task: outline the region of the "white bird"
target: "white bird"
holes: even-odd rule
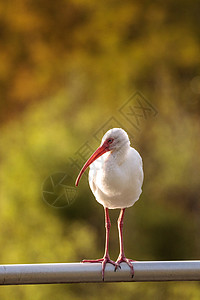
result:
[[[83,260],[83,262],[102,262],[102,278],[104,279],[105,266],[108,262],[115,266],[115,271],[119,267],[121,262],[127,263],[131,270],[132,278],[134,275],[134,271],[132,263],[132,260],[125,257],[123,242],[123,235],[122,231],[123,227],[123,221],[125,209],[132,206],[139,198],[142,191],[143,175],[143,165],[141,156],[134,148],[130,147],[130,142],[127,134],[122,128],[113,128],[106,132],[102,139],[101,144],[84,165],[79,174],[76,181],[76,186],[77,186],[82,175],[90,164],[89,179],[89,185],[97,201],[102,204],[105,210],[105,219],[106,235],[105,252],[103,258],[95,260]],[[118,220],[118,224],[120,247],[120,252],[117,261],[115,262],[110,259],[108,246],[109,244],[109,233],[111,224],[110,221],[108,209],[121,209],[121,210]]]

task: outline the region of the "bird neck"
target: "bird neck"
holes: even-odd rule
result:
[[[120,166],[123,163],[126,158],[127,155],[130,148],[130,146],[128,145],[123,145],[125,146],[121,147],[118,149],[113,150],[110,154],[113,160],[119,164]]]

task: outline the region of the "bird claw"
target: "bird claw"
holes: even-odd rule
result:
[[[97,263],[101,262],[99,263],[103,262],[103,258],[99,259],[93,260],[89,260],[85,259],[80,262],[82,263]]]
[[[105,268],[107,263],[109,263],[115,266],[115,272],[118,267],[116,264],[116,262],[112,261],[109,256],[104,256],[103,258],[94,260],[82,260],[82,263],[86,263],[84,262],[91,263],[102,263],[102,280],[104,281]],[[120,265],[119,267],[121,268]]]
[[[115,268],[114,271],[115,273],[119,267],[120,270],[121,268],[120,264],[123,262],[128,263],[126,264],[130,267],[132,279],[134,276],[134,269],[132,263],[135,260],[129,259],[127,258],[123,256],[124,257],[119,257],[116,262],[112,261],[109,256],[104,256],[104,257],[100,259],[90,260],[85,259],[80,262],[85,263],[102,263],[102,280],[104,281],[105,268],[107,263],[113,264]]]
[[[115,271],[116,271],[118,267],[121,269],[120,263],[124,262],[127,263],[128,266],[130,267],[132,278],[134,277],[134,270],[133,266],[131,262],[135,261],[134,260],[126,258],[125,256],[121,256],[123,257],[119,257],[116,262]]]
[[[118,264],[116,264],[115,267],[114,272],[116,272],[118,268],[121,269],[121,266]]]

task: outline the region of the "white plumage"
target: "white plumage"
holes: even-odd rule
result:
[[[109,138],[118,139],[117,144],[119,146],[104,154],[96,160],[90,165],[89,180],[90,187],[97,201],[105,207],[110,209],[125,208],[132,206],[139,198],[142,191],[143,173],[142,159],[138,152],[134,148],[130,147],[130,142],[128,136],[125,131],[119,128],[115,128],[108,131],[104,136],[101,145]]]

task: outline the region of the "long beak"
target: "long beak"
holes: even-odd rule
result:
[[[91,156],[84,165],[81,170],[76,180],[75,185],[78,186],[80,179],[85,170],[87,169],[89,165],[95,161],[95,160],[108,151],[109,151],[108,147],[107,146],[103,144],[103,145],[97,148],[97,149]]]

